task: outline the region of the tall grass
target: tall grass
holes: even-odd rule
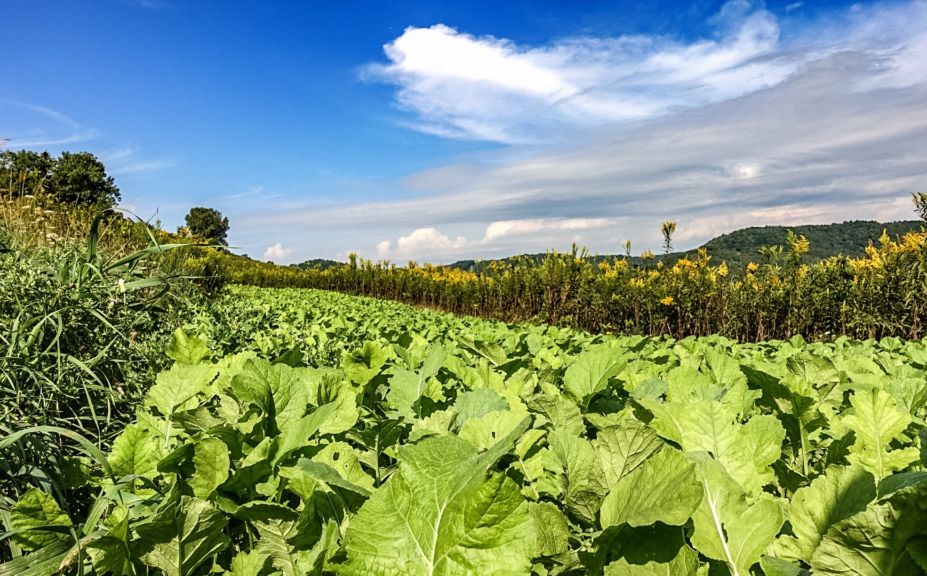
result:
[[[172,270],[167,256],[183,244],[164,244],[149,226],[109,213],[91,215],[88,210],[44,207],[26,198],[5,202],[0,210],[0,364],[0,438],[34,426],[55,426],[75,431],[99,446],[105,446],[131,418],[148,382],[163,366],[163,345],[195,295],[183,287],[183,278]],[[29,436],[7,446],[0,454],[0,490],[6,497],[28,485],[42,485],[54,492],[66,491],[74,475],[80,472],[80,464],[54,437]]]

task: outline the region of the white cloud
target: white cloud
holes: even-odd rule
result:
[[[485,243],[509,236],[583,230],[602,228],[616,224],[616,219],[598,218],[573,218],[571,219],[545,219],[511,220],[493,222],[487,227],[483,241]]]
[[[158,158],[141,158],[136,148],[122,148],[116,150],[100,153],[99,156],[106,166],[108,174],[115,176],[121,176],[159,171],[176,165],[178,159]]]
[[[5,144],[5,148],[16,149],[55,148],[88,141],[97,137],[97,130],[83,126],[72,118],[56,110],[43,106],[10,99],[0,99],[0,136],[10,140]]]
[[[374,73],[398,83],[416,123],[448,137],[500,134],[502,140],[549,139],[546,146],[516,145],[408,176],[400,184],[400,199],[291,206],[285,211],[246,216],[247,226],[316,231],[320,248],[334,255],[350,244],[390,257],[441,260],[494,257],[556,248],[565,251],[577,235],[594,251],[616,253],[625,239],[632,239],[635,251],[659,247],[661,220],[678,220],[677,248],[688,249],[715,235],[746,225],[819,223],[855,219],[911,219],[910,191],[922,189],[927,178],[927,73],[927,1],[860,7],[801,27],[739,2],[717,18],[718,37],[684,44],[661,38],[575,39],[527,49],[504,40],[474,37],[442,27],[431,32],[472,49],[485,48],[498,59],[526,64],[521,75],[505,85],[494,71],[434,71],[432,61],[405,68],[401,57]],[[621,123],[622,111],[635,107],[640,120]],[[570,98],[557,100],[554,91],[578,89]],[[560,79],[554,82],[534,69],[550,70]]]
[[[293,249],[285,248],[281,243],[277,243],[267,247],[264,253],[263,259],[280,263],[293,253]]]
[[[395,250],[390,253],[394,256],[400,258],[431,258],[436,256],[441,257],[455,254],[468,245],[468,241],[462,235],[452,239],[433,227],[417,228],[407,235],[398,238]],[[378,254],[380,247],[378,244]]]
[[[387,258],[389,255],[391,244],[391,240],[384,240],[376,244],[376,252],[379,258]]]
[[[571,219],[548,218],[550,219],[511,220],[491,222],[486,228],[481,239],[471,240],[463,236],[453,238],[433,227],[417,228],[407,235],[399,237],[395,245],[395,250],[391,250],[393,243],[389,240],[380,241],[375,248],[379,258],[395,257],[401,258],[450,260],[476,250],[483,251],[503,251],[517,246],[527,235],[543,241],[561,242],[568,238],[572,241],[581,238],[574,233],[578,231],[600,229],[615,225],[618,220],[601,218]],[[554,245],[545,245],[545,249],[554,248]]]
[[[383,47],[389,64],[368,66],[368,76],[398,85],[397,102],[420,118],[410,126],[440,136],[512,142],[548,137],[556,126],[568,128],[657,117],[674,109],[733,98],[780,82],[797,69],[801,59],[773,57],[780,32],[776,19],[762,8],[748,11],[742,8],[717,17],[721,37],[686,44],[659,37],[569,38],[541,48],[523,48],[507,40],[490,37],[475,37],[442,24],[426,28],[408,28],[400,37]]]

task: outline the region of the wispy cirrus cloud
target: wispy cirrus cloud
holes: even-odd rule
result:
[[[117,150],[100,153],[100,158],[107,167],[107,172],[114,176],[121,176],[161,171],[178,165],[179,157],[163,158],[151,158],[143,156],[137,148],[123,148]]]
[[[53,148],[91,141],[99,135],[95,129],[86,127],[67,115],[45,106],[8,99],[0,99],[0,137],[7,139],[6,147],[13,149]]]

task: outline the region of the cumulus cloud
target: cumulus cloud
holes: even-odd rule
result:
[[[659,246],[659,221],[678,220],[677,247],[691,248],[714,235],[745,225],[819,223],[855,219],[911,218],[910,191],[924,188],[927,161],[921,152],[927,144],[927,11],[925,2],[858,7],[811,24],[788,24],[767,11],[734,2],[713,21],[718,36],[685,44],[661,38],[571,39],[526,49],[504,39],[476,37],[443,26],[408,30],[387,48],[390,62],[371,72],[398,84],[398,97],[420,125],[451,136],[527,142],[544,135],[562,135],[548,146],[517,145],[409,176],[402,181],[403,197],[398,200],[317,205],[250,217],[253,225],[290,226],[335,235],[346,229],[358,232],[350,239],[385,257],[445,260],[499,256],[556,248],[565,250],[577,235],[594,251],[614,253],[627,238],[639,249]],[[478,53],[491,64],[484,70],[471,70],[462,63]],[[439,66],[444,41],[461,53]],[[418,42],[437,48],[435,54],[424,56]]]
[[[280,262],[284,260],[293,253],[293,249],[285,248],[282,243],[277,243],[267,247],[262,258],[266,261]]]
[[[377,244],[376,251],[380,258],[396,257],[419,258],[437,258],[443,260],[472,253],[476,250],[499,250],[508,247],[516,248],[519,242],[524,240],[526,236],[556,243],[565,238],[581,238],[577,232],[604,228],[615,224],[617,220],[613,219],[599,218],[571,219],[550,218],[544,219],[510,220],[492,222],[485,229],[481,239],[468,239],[461,235],[453,239],[434,227],[419,228],[414,230],[409,234],[398,238],[394,250],[391,240],[385,240]]]
[[[389,63],[369,66],[368,76],[397,85],[397,101],[419,117],[411,125],[423,131],[449,137],[506,142],[530,141],[540,137],[549,138],[553,128],[583,126],[651,118],[680,107],[688,107],[728,99],[778,83],[797,68],[800,59],[779,57],[773,53],[780,33],[776,19],[765,10],[733,10],[742,3],[732,1],[716,19],[721,37],[685,44],[658,37],[570,38],[540,48],[523,48],[505,39],[472,36],[440,23],[427,28],[409,27],[400,37],[383,47]]]

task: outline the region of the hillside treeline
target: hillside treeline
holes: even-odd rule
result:
[[[812,263],[835,256],[863,257],[868,244],[886,232],[892,237],[919,230],[922,222],[915,220],[889,222],[855,221],[819,225],[779,226],[762,226],[742,228],[713,238],[701,246],[716,263],[724,261],[732,272],[742,272],[750,262],[756,262],[767,249],[787,245],[789,232],[805,237],[809,242],[809,252],[803,256],[803,262]],[[474,272],[485,272],[492,263],[530,260],[538,265],[546,256],[545,252],[493,260],[459,260],[448,266]],[[632,255],[629,243],[625,255],[591,255],[586,258],[595,265],[622,257],[631,265],[643,265],[645,257]],[[691,258],[697,250],[655,254],[652,259],[670,266],[683,258]],[[302,268],[317,268],[324,269],[341,263],[326,260],[315,260],[296,265]]]

